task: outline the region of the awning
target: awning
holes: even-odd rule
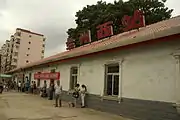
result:
[[[11,78],[12,76],[13,75],[4,74],[0,74],[0,77],[5,78]]]

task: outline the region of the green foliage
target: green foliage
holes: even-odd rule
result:
[[[144,12],[146,25],[152,24],[163,20],[169,19],[173,10],[168,8],[163,4],[167,1],[165,0],[160,1],[158,0],[130,0],[126,2],[122,1],[124,0],[120,0],[118,1],[114,1],[114,3],[107,3],[102,1],[98,1],[96,5],[88,5],[81,10],[78,11],[75,16],[78,18],[74,21],[76,21],[77,27],[68,29],[67,33],[69,37],[71,37],[76,40],[76,45],[79,46],[79,34],[86,30],[91,30],[91,35],[92,41],[96,41],[97,40],[96,33],[96,27],[99,25],[104,23],[108,21],[113,21],[113,30],[114,34],[118,34],[122,32],[122,27],[121,20],[124,15],[133,15],[133,12],[138,9],[143,11]]]

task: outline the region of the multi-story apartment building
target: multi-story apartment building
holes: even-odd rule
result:
[[[10,48],[9,50],[10,45],[10,41],[8,40],[7,39],[4,45],[3,43],[3,46],[1,48],[1,55],[2,53],[1,58],[1,72],[4,73],[4,72],[9,70],[8,61],[8,55]]]
[[[6,42],[2,47],[1,49],[2,53],[2,61],[1,65],[2,72],[6,72],[16,68],[17,67],[23,66],[31,62],[34,62],[44,58],[45,43],[45,39],[44,35],[29,31],[30,30],[20,29],[22,28],[17,28],[15,34],[13,35],[11,35],[10,40],[6,40]]]

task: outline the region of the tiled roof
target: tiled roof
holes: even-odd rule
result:
[[[163,21],[141,28],[138,30],[134,30],[122,33],[105,39],[90,43],[80,47],[72,49],[73,50],[63,52],[52,56],[48,57],[36,62],[30,63],[25,66],[23,66],[12,71],[15,71],[22,68],[27,68],[32,67],[36,65],[39,65],[55,61],[79,56],[97,52],[101,51],[118,47],[125,46],[131,44],[137,43],[150,40],[159,38],[171,35],[180,33],[180,16],[178,16],[167,20]]]

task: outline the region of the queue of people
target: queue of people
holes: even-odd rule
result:
[[[39,88],[40,92],[40,96],[46,98],[48,97],[49,100],[53,100],[54,97],[55,99],[55,107],[61,107],[62,105],[62,98],[63,92],[61,84],[60,86],[60,81],[56,81],[56,84],[53,83],[55,82],[50,83],[49,88],[47,88],[47,83],[45,79],[44,82],[44,83],[42,88]],[[73,90],[68,92],[72,95],[73,101],[69,102],[72,106],[72,107],[76,107],[77,106],[77,102],[80,98],[81,102],[81,108],[84,108],[86,106],[85,103],[85,99],[87,92],[87,88],[84,84],[80,86],[80,84],[76,84]],[[23,92],[35,94],[37,93],[37,86],[35,81],[32,81],[30,85],[29,81],[23,82],[25,81],[19,81],[17,85],[18,87],[18,92]]]
[[[61,107],[62,105],[61,101],[62,101],[63,92],[62,87],[60,84],[60,81],[56,81],[56,86],[54,83],[50,83],[49,88],[47,88],[47,84],[45,80],[44,83],[44,84],[40,91],[40,96],[43,97],[48,97],[49,100],[53,100],[54,97],[55,99],[55,107]],[[87,93],[87,89],[85,85],[81,85],[81,89],[79,84],[76,84],[73,90],[73,91],[70,92],[72,96],[73,99],[74,100],[68,103],[72,105],[72,107],[76,107],[77,106],[77,102],[80,98],[81,100],[81,107],[84,108],[85,106],[85,98]],[[48,93],[49,90],[49,95]]]
[[[18,91],[19,92],[24,92],[29,93],[36,94],[37,89],[36,82],[34,81],[31,82],[31,86],[29,81],[24,82],[26,81],[21,81],[23,82],[19,81],[17,84],[18,89],[17,87]]]

